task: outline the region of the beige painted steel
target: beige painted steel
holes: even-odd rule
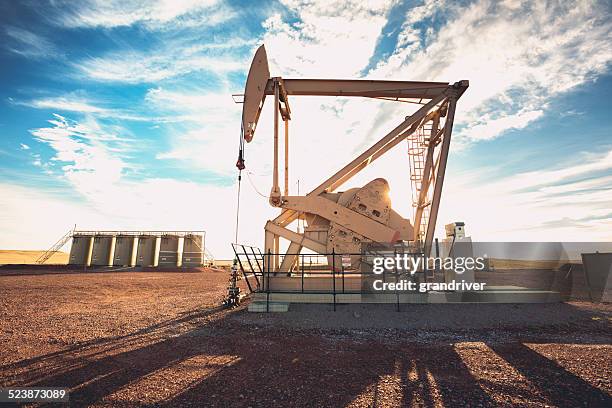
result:
[[[92,254],[91,264],[95,266],[112,266],[112,258],[114,251],[114,245],[115,237],[111,235],[99,235],[94,237],[93,251]]]
[[[402,293],[398,295],[389,293],[385,294],[346,294],[338,293],[335,297],[335,303],[340,304],[360,303],[397,304],[466,303],[556,303],[562,301],[560,293],[554,291],[538,290],[509,286],[500,286],[496,287],[488,287],[487,290],[472,292],[440,292],[418,293]],[[267,301],[272,305],[276,302],[305,303],[334,303],[334,295],[322,293],[254,293],[251,305],[255,304],[254,310],[264,312],[268,310],[266,306]],[[270,307],[270,311],[275,311]]]
[[[446,121],[444,127],[443,137],[441,149],[439,156],[438,171],[435,180],[434,189],[431,208],[427,228],[426,238],[423,247],[425,255],[431,253],[433,239],[438,212],[445,172],[446,165],[449,151],[451,135],[457,99],[466,89],[462,89],[457,92],[450,91],[449,104]]]
[[[281,195],[279,184],[279,174],[278,170],[279,156],[279,109],[278,109],[280,97],[279,82],[275,77],[274,82],[274,98],[275,103],[274,116],[274,139],[273,158],[274,162],[273,169],[273,183],[269,199],[271,205],[276,206],[280,205],[281,201],[280,199]]]
[[[89,235],[74,235],[72,239],[72,243],[69,258],[69,264],[74,265],[82,265],[89,266],[91,261],[91,252],[93,248],[93,236]]]
[[[182,237],[179,237],[177,252],[177,262],[176,266],[181,268],[183,261],[184,241],[184,237],[180,236]]]
[[[450,83],[445,82],[394,81],[386,80],[362,80],[326,79],[283,79],[284,84],[284,89],[287,95],[322,96],[351,96],[381,98],[397,98],[430,99],[442,94]],[[272,81],[268,80],[264,94],[273,96],[274,92]]]
[[[400,240],[411,240],[424,248],[430,248],[437,216],[457,100],[469,86],[468,80],[451,84],[443,82],[387,81],[319,79],[285,79],[278,77],[270,78],[265,48],[261,46],[257,51],[250,69],[245,90],[245,103],[243,107],[243,126],[247,143],[252,140],[266,95],[274,95],[273,150],[273,179],[269,200],[271,205],[282,208],[280,215],[265,225],[265,252],[279,253],[279,237],[290,240],[289,249],[281,266],[278,254],[270,262],[273,268],[292,268],[297,258],[290,253],[306,248],[324,248],[327,253],[331,248],[353,253],[365,242],[391,243]],[[290,118],[289,95],[356,96],[408,101],[422,104],[420,108],[368,149],[326,180],[304,197],[288,196],[288,122]],[[425,169],[418,167],[419,172],[412,174],[413,188],[419,194],[415,214],[423,218],[409,220],[402,217],[390,207],[387,182],[383,179],[376,179],[360,188],[334,196],[332,193],[374,161],[413,134],[421,137],[430,122],[427,138],[420,141],[426,150]],[[279,113],[285,123],[284,196],[281,196],[279,181]],[[287,227],[298,218],[308,223],[303,233],[290,231]],[[441,117],[445,118],[442,130],[438,130]],[[426,227],[426,233],[419,232]],[[265,80],[265,90],[261,91]]]
[[[112,236],[111,243],[108,253],[108,260],[107,262],[109,266],[113,266],[114,255],[116,244],[116,236]]]
[[[136,260],[138,244],[138,237],[129,235],[118,235],[116,238],[116,242],[114,254],[113,265],[116,266],[136,266]]]
[[[137,259],[136,266],[153,267],[158,265],[158,261],[157,257],[159,256],[158,237],[149,235],[140,235],[138,241]]]
[[[270,76],[265,48],[262,44],[258,49],[255,54],[253,61],[248,74],[245,90],[242,117],[242,124],[245,141],[251,142],[265,98],[265,89]]]
[[[186,235],[184,238],[183,250],[182,259],[182,267],[192,267],[201,266],[203,263],[203,258],[204,246],[203,235]]]
[[[271,234],[279,236],[291,241],[298,243],[304,247],[309,249],[318,253],[326,253],[326,241],[322,243],[315,240],[309,238],[303,235],[268,221],[266,225],[266,231]]]
[[[289,195],[289,120],[285,119],[284,121],[285,129],[285,133],[284,146],[285,150],[284,161],[285,168],[284,169],[284,194],[285,196]]]
[[[390,228],[385,225],[357,212],[351,210],[347,208],[322,197],[316,196],[313,197],[309,196],[303,197],[297,196],[284,197],[283,208],[316,214],[342,225],[351,230],[367,237],[377,242],[386,243],[390,243],[396,241],[399,237],[399,232]]]

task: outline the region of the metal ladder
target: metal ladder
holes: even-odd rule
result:
[[[73,235],[74,231],[75,230],[71,229],[56,242],[51,248],[46,251],[36,260],[36,264],[44,264],[52,255],[56,253],[70,240]]]
[[[415,216],[419,198],[422,188],[422,180],[424,171],[427,152],[429,145],[429,139],[426,135],[426,129],[420,126],[417,130],[407,137],[408,147],[408,154],[410,169],[410,175],[412,196],[413,216]],[[421,220],[420,228],[418,232],[420,238],[423,242],[427,230],[427,226],[429,218],[430,207],[430,201],[424,204]]]

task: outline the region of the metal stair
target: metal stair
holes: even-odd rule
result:
[[[72,238],[74,232],[73,228],[64,235],[49,249],[45,252],[36,260],[36,264],[43,264],[52,256],[56,253]]]

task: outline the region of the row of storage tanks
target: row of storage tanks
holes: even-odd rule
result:
[[[204,244],[203,235],[195,234],[186,234],[182,235],[172,234],[143,234],[139,235],[125,234],[108,234],[75,233],[72,238],[72,243],[68,264],[90,266],[117,266],[172,267],[176,266],[180,267],[201,266],[203,262]]]

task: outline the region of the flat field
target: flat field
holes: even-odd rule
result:
[[[294,306],[285,314],[250,314],[243,306],[229,311],[219,307],[227,285],[228,273],[212,270],[196,272],[115,272],[28,274],[0,276],[0,386],[58,386],[70,388],[71,406],[229,406],[250,407],[305,406],[311,407],[472,406],[612,406],[612,334],[611,329],[612,306],[608,304],[572,303],[528,305],[463,304],[459,305],[403,305],[399,313],[392,307],[339,306],[335,313],[329,305]]]
[[[34,264],[36,261],[45,251],[29,250],[0,250],[0,265],[5,264]],[[56,252],[44,263],[49,264],[67,264],[69,258],[69,254],[64,252]]]

